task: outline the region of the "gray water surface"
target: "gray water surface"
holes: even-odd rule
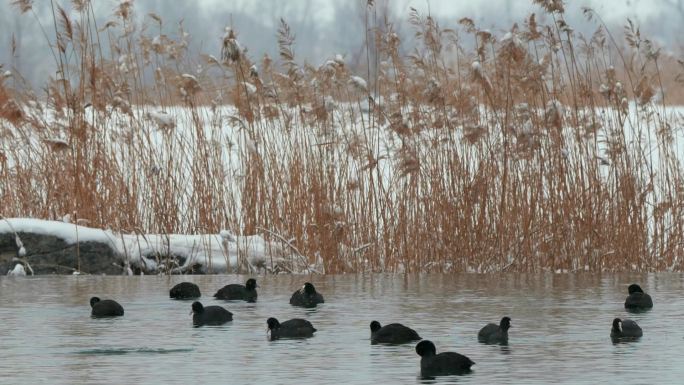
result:
[[[227,283],[245,283],[245,276],[153,276],[129,277],[69,276],[15,278],[0,276],[0,383],[93,384],[139,383],[144,384],[228,383],[235,384],[380,384],[384,383],[535,384],[561,383],[574,384],[618,383],[623,384],[682,383],[684,376],[684,329],[680,327],[684,316],[684,276],[680,274],[507,274],[495,275],[437,275],[257,276],[259,297],[258,303],[213,300],[213,293]],[[455,351],[468,356],[476,363],[471,374],[430,379],[419,378],[419,359],[412,344],[396,346],[369,345],[369,322],[402,322],[436,344],[438,351]],[[193,328],[189,301],[169,300],[168,291],[174,284],[186,280],[199,284],[204,305],[222,305],[234,313],[234,321],[223,326]],[[311,339],[267,341],[266,318],[275,317],[282,321],[295,317],[309,319],[318,330]],[[512,317],[509,346],[484,345],[477,342],[477,331],[488,322],[498,322],[503,315]],[[644,337],[637,342],[613,344],[608,335],[614,317],[635,319],[644,330]],[[638,282],[654,298],[655,308],[647,313],[629,314],[622,308],[629,283]],[[327,302],[312,311],[289,306],[289,297],[306,279],[314,283]],[[94,295],[119,301],[125,307],[125,316],[112,319],[90,319],[89,298]]]

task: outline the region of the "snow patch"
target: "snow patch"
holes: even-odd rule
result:
[[[203,272],[220,273],[229,273],[240,267],[245,267],[251,271],[256,271],[260,268],[282,263],[288,258],[294,257],[292,251],[280,242],[266,240],[261,235],[243,236],[236,236],[224,229],[218,234],[185,235],[181,234],[126,234],[57,221],[23,218],[8,218],[0,222],[0,233],[30,233],[53,236],[62,239],[68,244],[91,241],[109,245],[120,260],[115,262],[122,263],[126,266],[138,266],[147,272],[162,272],[166,270],[165,259],[176,258],[183,260],[183,265],[172,268],[171,273],[181,273],[190,268],[198,266]],[[17,245],[26,253],[19,239]],[[297,268],[294,272],[301,272]]]
[[[27,275],[25,269],[21,263],[17,263],[12,270],[11,270],[6,274],[9,276],[25,276]]]

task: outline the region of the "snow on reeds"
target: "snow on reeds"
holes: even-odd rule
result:
[[[3,216],[56,218],[72,212],[96,226],[133,234],[216,234],[224,228],[241,235],[259,235],[307,258],[310,265],[321,260],[327,273],[366,271],[549,271],[682,270],[684,253],[684,179],[681,140],[682,110],[665,105],[674,101],[667,91],[683,70],[628,22],[624,38],[609,33],[592,9],[584,13],[598,24],[595,35],[577,36],[564,20],[562,1],[533,1],[551,16],[541,25],[534,14],[502,34],[486,31],[467,18],[445,28],[414,10],[408,15],[417,46],[404,51],[393,26],[370,20],[374,38],[360,67],[336,53],[318,67],[297,62],[294,37],[283,20],[278,31],[280,58],[253,58],[238,41],[239,33],[228,27],[213,53],[194,58],[188,54],[187,31],[159,31],[164,25],[156,14],[155,28],[136,28],[131,2],[122,2],[112,19],[95,34],[88,1],[76,12],[79,23],[56,22],[53,54],[60,76],[47,82],[41,95],[20,91],[17,75],[0,81],[0,199]],[[30,2],[16,2],[27,13]]]

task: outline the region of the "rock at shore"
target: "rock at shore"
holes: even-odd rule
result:
[[[273,272],[311,272],[312,268],[299,262],[307,259],[295,254],[280,241],[268,240],[259,235],[236,236],[225,230],[215,234],[127,234],[62,222],[27,218],[5,218],[0,220],[0,274],[5,275],[19,263],[23,264],[27,274],[137,274],[196,274]]]
[[[74,244],[68,244],[62,239],[55,236],[33,233],[19,232],[18,235],[23,243],[26,254],[23,258],[28,262],[34,274],[71,274],[76,271],[91,274],[122,274],[121,264],[116,264],[120,259],[109,245],[94,241],[79,242]],[[4,275],[14,267],[18,249],[15,240],[15,235],[11,233],[0,233],[0,274]]]

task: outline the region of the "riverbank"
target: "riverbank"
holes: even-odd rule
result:
[[[376,58],[359,67],[342,54],[333,53],[319,66],[294,57],[294,37],[284,21],[278,28],[280,58],[255,58],[238,43],[239,31],[228,29],[221,42],[198,56],[186,51],[185,33],[173,39],[166,23],[156,32],[133,19],[127,5],[107,31],[71,40],[61,21],[54,23],[56,40],[65,39],[57,73],[65,76],[49,81],[38,94],[21,87],[18,74],[0,80],[0,216],[65,219],[141,238],[143,234],[220,234],[224,228],[245,236],[260,236],[307,259],[305,266],[320,260],[326,274],[378,272],[429,272],[684,271],[684,139],[681,132],[684,108],[673,105],[677,88],[665,80],[680,76],[680,68],[663,65],[676,59],[653,45],[630,20],[623,36],[608,33],[592,9],[584,13],[597,23],[597,33],[588,40],[557,24],[565,12],[558,2],[534,2],[543,9],[505,30],[488,31],[466,17],[443,29],[428,15],[410,14],[417,39],[404,42],[383,24],[366,54]],[[182,237],[178,240],[190,255],[196,243],[216,242],[218,257],[212,251],[202,269],[212,272],[214,262],[229,266],[231,254],[221,250],[221,236]],[[162,263],[168,271],[192,271],[183,259],[155,257],[152,272]],[[156,252],[177,238],[160,235],[153,240],[132,240],[131,248],[152,243]],[[114,55],[99,54],[102,41],[116,41]],[[263,265],[276,270],[277,265],[268,258]],[[88,20],[87,6],[79,16]],[[100,30],[91,24],[84,30]]]
[[[217,234],[184,235],[180,234],[128,234],[63,222],[28,218],[8,218],[0,221],[0,274],[8,274],[19,262],[27,274],[105,274],[109,275],[160,274],[212,274],[245,272],[249,273],[268,272],[272,273],[285,272],[294,273],[319,271],[320,266],[309,266],[286,242],[266,240],[263,236],[237,236],[225,230]]]

